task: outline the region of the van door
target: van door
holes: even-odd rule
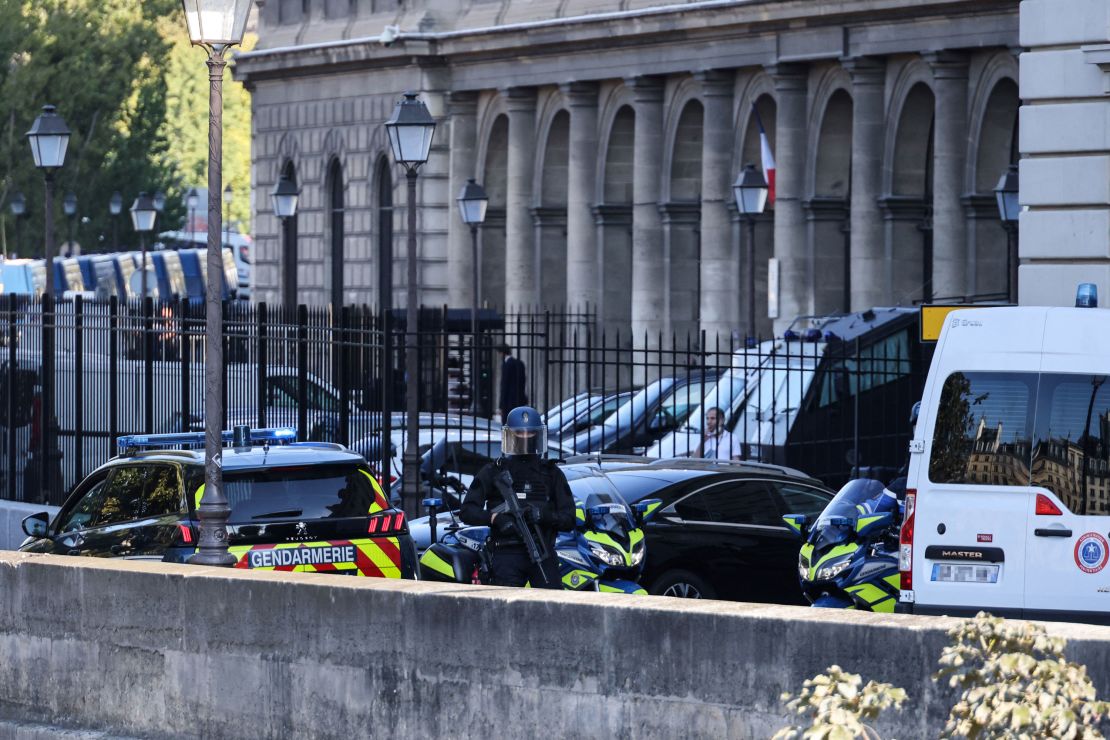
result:
[[[1030,446],[1038,374],[1034,372],[956,372],[944,378],[938,405],[930,414],[933,424],[927,467],[918,474],[915,518],[913,583],[917,603],[930,611],[956,614],[988,609],[1000,614],[1018,615],[1023,606],[1027,521],[1031,515]]]
[[[1025,616],[1032,618],[1058,618],[1066,613],[1088,612],[1080,618],[1110,623],[1110,483],[1110,375],[1045,372],[1041,376],[1032,461],[1032,481],[1036,495],[1029,503],[1027,570],[1025,576]]]

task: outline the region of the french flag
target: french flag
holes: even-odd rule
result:
[[[767,207],[773,207],[775,200],[775,173],[776,165],[772,149],[767,135],[757,109],[753,102],[753,111],[755,114],[760,136],[761,157],[763,173],[765,179],[768,185],[768,194]]]

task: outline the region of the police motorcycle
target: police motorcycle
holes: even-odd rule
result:
[[[899,597],[899,583],[897,527],[901,524],[901,505],[896,490],[904,488],[904,478],[885,486],[875,479],[855,479],[845,484],[812,524],[801,514],[787,515],[782,518],[805,541],[799,552],[798,571],[800,585],[807,600],[815,607],[856,609],[878,612],[893,612]]]
[[[590,493],[584,501],[575,501],[575,530],[558,534],[555,547],[564,589],[645,595],[646,591],[637,582],[645,562],[646,546],[643,524],[648,512],[658,508],[658,500],[645,500],[631,507],[614,495],[607,493]],[[486,548],[490,528],[482,526],[465,526],[454,520],[447,527],[442,540],[436,541],[435,524],[431,528],[431,544],[420,557],[420,579],[433,581],[490,584],[489,554]],[[422,503],[431,510],[430,522],[436,522],[438,509],[445,505],[442,498],[428,498]],[[529,531],[528,522],[517,521],[517,526]],[[533,541],[528,550],[541,544]],[[547,554],[537,552],[538,559]]]

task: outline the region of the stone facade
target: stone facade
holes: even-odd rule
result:
[[[1072,305],[1078,282],[1096,282],[1103,305],[1110,296],[1110,4],[1099,0],[1026,0],[1021,6],[1021,45],[1027,49],[1021,56],[1021,200],[1023,207],[1020,229],[1022,263],[1019,281],[1021,303],[1033,305]]]
[[[404,305],[404,177],[391,162],[383,125],[402,90],[416,89],[441,124],[419,182],[420,300],[427,305],[469,306],[473,297],[471,235],[455,213],[454,197],[469,176],[483,183],[491,199],[480,248],[482,302],[496,306],[589,304],[608,326],[644,331],[737,333],[748,321],[747,231],[737,214],[730,185],[746,162],[760,165],[759,119],[778,160],[775,206],[755,222],[756,327],[762,332],[783,329],[795,316],[953,296],[1002,295],[1007,289],[1006,235],[999,222],[992,191],[1008,164],[1017,161],[1018,2],[982,0],[697,1],[680,4],[637,0],[428,0],[386,4],[380,0],[268,0],[260,14],[259,47],[238,57],[236,73],[252,90],[255,119],[253,162],[258,300],[278,300],[284,285],[307,303],[375,303],[379,247],[394,243],[394,304]],[[267,196],[281,171],[292,168],[303,191],[294,248],[283,260],[282,235]],[[768,264],[777,265],[780,291],[768,301]]]

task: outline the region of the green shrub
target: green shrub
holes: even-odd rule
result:
[[[806,680],[799,695],[793,699],[788,692],[781,695],[790,711],[807,719],[809,726],[805,728],[793,726],[782,729],[774,735],[774,740],[853,740],[857,738],[877,739],[879,735],[863,720],[874,720],[883,710],[893,706],[900,707],[906,698],[905,690],[871,681],[861,688],[862,680],[859,675],[845,672],[834,664],[825,674]]]
[[[958,701],[952,708],[942,737],[989,738],[1101,738],[1097,725],[1110,708],[1106,702],[1096,700],[1096,691],[1083,666],[1066,661],[1063,652],[1066,640],[1048,636],[1043,626],[1026,622],[1011,622],[981,612],[975,619],[963,622],[949,632],[955,644],[945,648],[939,662],[941,668],[934,680],[947,679],[948,686],[963,689]]]

